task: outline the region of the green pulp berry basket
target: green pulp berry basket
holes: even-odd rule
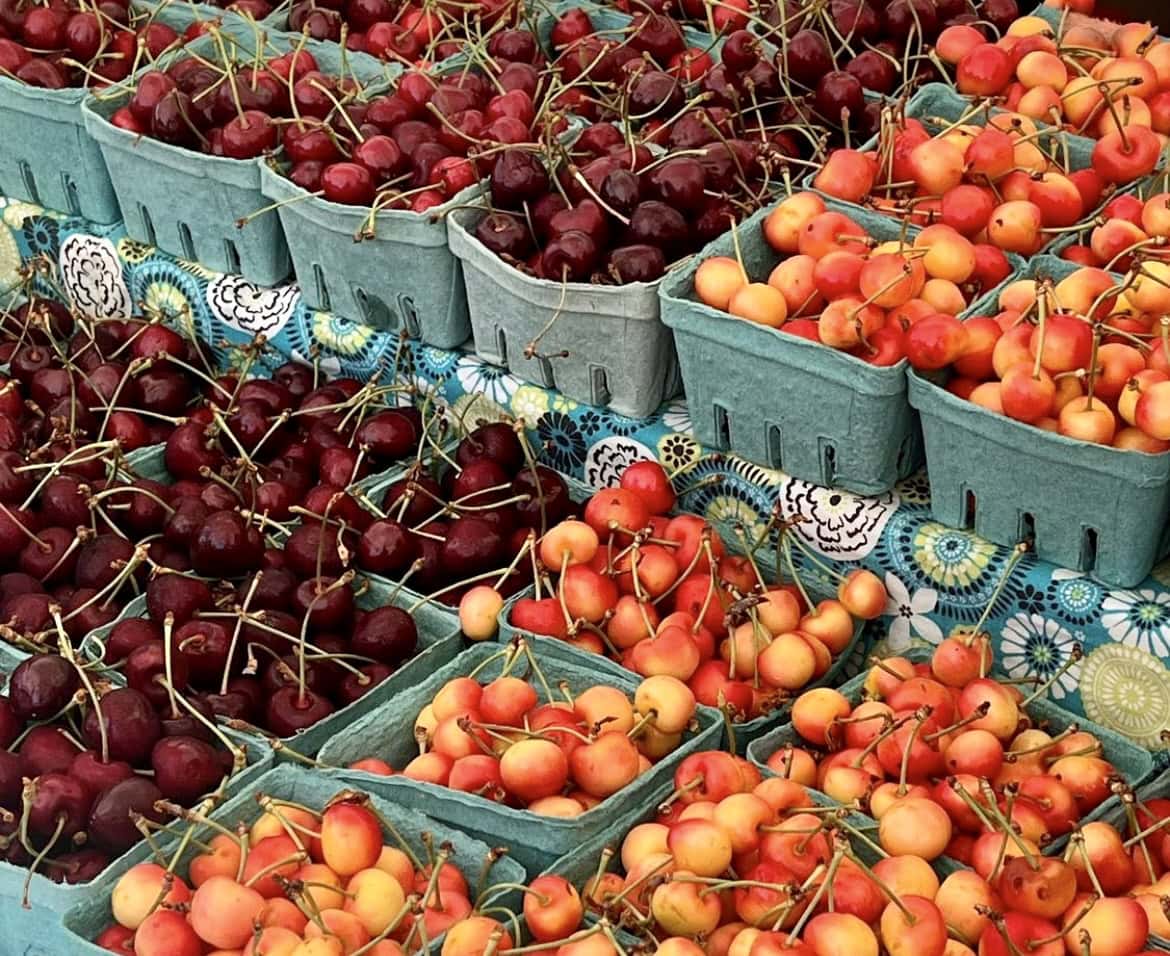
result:
[[[290,273],[290,258],[277,214],[267,213],[246,219],[267,204],[261,188],[261,160],[241,160],[207,155],[119,129],[109,119],[129,98],[129,91],[118,88],[88,97],[83,106],[87,132],[98,142],[112,178],[129,236],[218,272],[239,273],[254,284],[273,285],[284,281]],[[295,49],[302,41],[325,74],[351,74],[364,83],[377,85],[386,79],[386,70],[370,57],[351,57],[337,46],[272,32],[264,38],[264,52],[278,54]],[[234,43],[244,60],[257,56],[255,26],[237,20],[224,23],[219,31],[226,45]],[[222,58],[213,37],[205,36],[191,45],[190,52],[214,61]]]
[[[539,816],[467,793],[410,780],[398,775],[387,777],[355,773],[372,792],[391,800],[405,799],[422,800],[434,818],[456,824],[483,840],[510,846],[513,856],[533,872],[539,872],[616,821],[631,817],[644,807],[647,796],[669,779],[676,765],[688,754],[719,745],[720,722],[716,713],[700,707],[696,715],[700,730],[687,736],[679,748],[601,804],[574,818],[565,819]],[[468,675],[482,664],[477,676],[487,681],[501,674],[503,647],[490,643],[471,647],[445,667],[432,672],[409,689],[354,724],[323,748],[318,759],[329,766],[346,766],[365,757],[378,757],[399,770],[419,753],[413,730],[417,716],[449,679]],[[576,655],[565,653],[564,645],[552,642],[539,648],[538,660],[552,688],[566,680],[573,694],[599,683],[633,694],[638,682],[634,675],[623,676],[586,667]]]
[[[836,349],[735,317],[699,302],[694,290],[694,276],[702,261],[713,256],[735,256],[735,236],[729,233],[709,244],[689,266],[665,277],[660,292],[663,320],[674,332],[696,438],[705,446],[735,453],[759,464],[823,486],[835,486],[863,494],[882,494],[917,468],[921,460],[921,440],[917,422],[906,398],[905,361],[890,367],[876,367]],[[766,206],[736,228],[743,262],[750,277],[763,282],[780,257],[765,240],[761,225],[771,209]],[[901,228],[892,220],[829,201],[825,207],[847,214],[878,239],[897,239]]]
[[[355,775],[282,765],[255,779],[245,788],[211,814],[211,821],[232,830],[239,823],[249,825],[263,813],[257,798],[263,795],[321,810],[334,797],[345,792],[363,792],[365,783]],[[412,799],[406,794],[401,798],[382,798],[374,795],[369,798],[374,809],[390,822],[420,859],[426,859],[426,850],[420,835],[430,833],[434,847],[449,843],[452,850],[451,861],[464,875],[472,892],[494,846],[470,836],[457,824],[447,824],[432,817],[424,800]],[[113,920],[109,895],[110,883],[105,892],[78,905],[66,914],[62,925],[63,945],[56,948],[29,951],[28,956],[61,956],[66,953],[99,955],[106,952],[92,942]],[[512,858],[504,856],[494,862],[487,874],[487,884],[503,883],[524,884],[527,878],[526,870]],[[182,853],[176,872],[185,874],[191,859],[201,851],[193,845]],[[493,898],[515,910],[519,908],[515,892]],[[196,828],[195,837],[206,841],[217,831],[209,827]],[[440,936],[430,942],[430,949],[437,953],[444,937]]]
[[[98,224],[112,224],[122,219],[113,184],[98,144],[84,125],[82,105],[90,92],[86,87],[51,89],[35,88],[9,75],[0,75],[0,195],[33,203]],[[188,4],[146,3],[137,0],[130,6],[134,16],[149,16],[182,34],[188,25],[205,17]]]
[[[474,228],[488,210],[484,207],[460,209],[447,216],[449,247],[462,264],[476,354],[487,362],[506,367],[513,375],[547,388],[555,388],[573,400],[607,407],[629,417],[647,417],[678,391],[677,360],[671,334],[659,317],[658,286],[663,281],[607,286],[584,283],[563,283],[534,278],[504,262],[475,238]],[[527,347],[538,340],[537,355]]]

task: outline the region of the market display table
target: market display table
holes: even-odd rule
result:
[[[1170,726],[1170,562],[1162,564],[1139,588],[1111,589],[1086,576],[1025,556],[1004,579],[1011,550],[931,520],[927,474],[918,473],[885,495],[869,498],[815,486],[731,456],[707,452],[692,436],[687,406],[681,395],[647,419],[630,419],[525,382],[469,354],[410,343],[401,360],[407,374],[419,383],[434,384],[457,418],[469,422],[513,416],[528,423],[547,464],[597,487],[615,482],[626,463],[655,457],[677,476],[687,507],[713,519],[741,521],[749,531],[762,529],[775,507],[783,517],[805,516],[796,529],[829,566],[857,562],[881,575],[890,595],[885,615],[873,623],[853,668],[865,653],[901,653],[913,645],[937,643],[954,627],[973,624],[992,601],[987,623],[1001,667],[1012,677],[1048,677],[1064,666],[1079,644],[1085,655],[1055,681],[1050,695],[1061,704],[1156,750],[1168,746],[1159,735]],[[243,346],[262,333],[271,347],[265,360],[274,367],[288,358],[319,363],[323,372],[364,378],[392,366],[400,340],[396,332],[376,330],[305,306],[295,284],[269,289],[177,259],[128,238],[120,225],[99,227],[24,203],[0,199],[0,290],[14,287],[32,268],[39,291],[66,295],[75,306],[96,317],[120,318],[138,311],[188,325],[231,366],[240,367]],[[807,574],[824,579],[825,572],[805,561]]]

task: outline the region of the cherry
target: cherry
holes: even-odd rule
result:
[[[62,657],[50,654],[37,654],[21,662],[12,673],[8,683],[9,704],[14,714],[22,720],[44,720],[62,711],[80,686],[80,678],[76,668]]]
[[[69,840],[85,828],[93,797],[81,781],[65,773],[51,772],[40,775],[37,779],[33,798],[29,808],[28,827],[32,833],[42,838],[52,838],[60,825],[58,840]]]
[[[373,663],[360,666],[361,677],[348,672],[338,685],[337,692],[339,702],[343,705],[347,705],[361,698],[393,673],[392,669],[384,663]]]
[[[21,806],[21,799],[23,787],[23,779],[27,772],[23,759],[18,755],[10,752],[6,749],[0,749],[0,806],[12,812],[18,811]]]
[[[587,280],[595,267],[599,253],[597,245],[590,235],[579,230],[570,230],[552,238],[546,245],[541,258],[541,272],[545,278],[562,282],[582,282]]]
[[[626,242],[650,244],[662,248],[671,260],[679,253],[686,244],[689,234],[686,221],[681,212],[662,202],[650,200],[641,203],[635,208],[626,231]]]
[[[29,776],[37,776],[52,772],[67,772],[79,751],[78,747],[58,728],[50,726],[40,726],[30,729],[19,747],[19,753],[24,762]]]
[[[344,568],[338,548],[338,532],[335,526],[312,522],[296,527],[286,541],[284,551],[289,569],[302,577],[313,577],[317,572],[319,554],[321,573],[333,577],[340,576]]]
[[[607,271],[619,283],[641,282],[646,283],[655,281],[663,276],[666,270],[666,261],[663,252],[659,247],[647,244],[632,244],[612,250],[608,258]]]
[[[287,686],[278,690],[268,699],[265,709],[265,724],[269,730],[281,737],[289,737],[315,724],[334,712],[334,705],[326,698],[307,689],[303,690],[296,686]]]
[[[829,122],[839,126],[844,125],[853,117],[860,117],[864,106],[863,90],[860,81],[854,76],[844,71],[836,70],[824,75],[818,80],[814,97],[814,104],[818,113]]]
[[[100,751],[102,746],[102,737],[99,720],[105,724],[109,758],[115,760],[122,760],[132,764],[138,764],[146,760],[152,748],[161,735],[159,720],[148,698],[133,688],[118,688],[104,695],[97,706],[88,711],[82,726],[83,738],[89,748]]]
[[[419,439],[419,434],[410,418],[401,412],[394,410],[387,410],[376,414],[366,419],[358,429],[356,437],[358,443],[368,447],[368,455],[377,463],[386,464],[405,457],[413,452]]]
[[[443,500],[443,490],[435,479],[425,474],[413,474],[391,484],[386,490],[381,503],[381,508],[384,513],[408,526],[413,526],[425,520],[436,511],[435,499]],[[400,501],[405,496],[410,500],[404,508]]]
[[[141,834],[132,820],[138,814],[155,823],[163,823],[164,817],[154,804],[163,798],[163,794],[153,782],[142,777],[134,776],[111,787],[96,799],[90,812],[86,828],[91,841],[99,848],[118,856],[140,841]]]
[[[368,206],[373,202],[375,194],[374,178],[369,168],[356,162],[336,162],[324,168],[321,178],[321,187],[327,200],[347,205]]]
[[[194,617],[199,611],[212,609],[213,597],[207,584],[197,578],[175,573],[159,573],[149,581],[146,591],[146,602],[149,615],[157,623],[163,621],[168,613],[173,615],[175,626],[181,626]]]
[[[506,149],[500,155],[492,171],[490,182],[493,204],[508,209],[520,209],[524,202],[532,202],[549,190],[548,174],[537,157],[529,152],[515,149]]]
[[[629,110],[643,120],[652,116],[671,117],[682,108],[684,101],[684,92],[676,77],[657,70],[647,70],[639,75],[629,89]]]
[[[362,569],[371,573],[396,578],[405,572],[413,562],[417,553],[413,539],[405,526],[391,519],[374,521],[363,533],[358,546],[357,563]]]
[[[98,754],[93,751],[85,750],[76,754],[70,766],[69,775],[80,781],[93,798],[123,780],[128,779],[134,775],[133,767],[125,761],[113,761],[103,762]]]
[[[200,574],[217,577],[238,577],[258,567],[263,549],[263,541],[258,531],[246,522],[237,511],[222,510],[210,514],[191,542],[191,559],[194,570]]]
[[[215,790],[224,776],[219,754],[215,747],[203,740],[188,736],[170,736],[159,740],[152,749],[150,762],[155,774],[154,779],[156,785],[165,797],[183,805],[192,805],[201,797]]]
[[[517,216],[500,212],[488,214],[477,223],[474,233],[477,239],[494,254],[517,261],[526,259],[532,248],[532,238],[523,222]]]
[[[352,644],[353,653],[373,659],[386,665],[397,666],[414,654],[418,643],[417,628],[414,621],[405,610],[385,605],[361,616],[353,631]]]
[[[802,29],[788,39],[785,64],[787,74],[798,83],[809,88],[815,87],[820,79],[834,70],[834,64],[832,54],[825,36],[819,31],[811,29]]]
[[[401,148],[391,137],[384,135],[369,136],[353,148],[352,161],[366,168],[376,181],[383,182],[392,179],[404,171],[404,157]]]
[[[143,694],[157,710],[163,710],[169,703],[168,690],[155,679],[167,675],[166,658],[163,641],[150,641],[132,650],[126,659],[123,671],[127,685]],[[170,678],[175,688],[180,689],[187,685],[189,675],[185,655],[176,648],[172,648]]]

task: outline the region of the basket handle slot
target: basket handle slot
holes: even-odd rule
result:
[[[1087,526],[1083,532],[1079,569],[1086,572],[1090,572],[1096,567],[1098,558],[1098,530]]]
[[[730,422],[730,417],[728,409],[719,403],[714,403],[713,408],[715,432],[717,445],[720,450],[726,450],[731,447]]]
[[[547,388],[556,389],[555,377],[550,360],[544,356],[536,356],[539,366],[542,385]]]
[[[229,239],[224,239],[225,257],[228,264],[228,272],[235,274],[241,273],[240,258],[238,250],[234,241]]]
[[[1021,512],[1019,517],[1018,534],[1018,540],[1023,541],[1034,541],[1036,536],[1035,519],[1034,515],[1029,512]]]
[[[405,329],[410,337],[421,338],[421,325],[413,299],[407,295],[400,295],[399,300],[400,312]],[[365,294],[361,292],[363,299]]]
[[[323,269],[319,263],[313,263],[313,274],[317,301],[321,303],[321,311],[331,311],[332,307],[331,300]]]
[[[138,203],[138,211],[146,237],[147,243],[152,246],[157,246],[157,240],[156,231],[152,219],[148,210],[145,205]]]
[[[74,216],[81,217],[81,206],[79,197],[77,187],[71,177],[66,174],[62,174],[62,184],[69,212]]]
[[[593,405],[608,406],[612,396],[608,385],[606,368],[599,366],[593,366],[590,370],[591,396]]]
[[[180,222],[178,226],[180,244],[183,251],[183,258],[189,261],[196,261],[197,258],[190,229],[186,223]]]
[[[506,365],[507,353],[507,334],[505,329],[501,327],[495,328],[496,351],[496,355],[488,359],[498,365]]]
[[[25,161],[21,161],[19,165],[20,173],[27,192],[31,201],[38,204],[42,204],[36,184],[35,176],[31,165]]]
[[[766,437],[767,457],[771,467],[777,470],[781,470],[783,466],[782,441],[782,431],[779,425],[768,423]]]
[[[822,440],[821,450],[823,486],[832,488],[837,474],[837,452],[834,444],[828,441]]]
[[[977,505],[976,497],[973,491],[969,489],[964,489],[963,512],[963,528],[973,528],[975,524]]]

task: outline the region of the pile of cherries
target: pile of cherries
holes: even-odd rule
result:
[[[0,811],[0,860],[45,873],[57,882],[80,883],[94,879],[108,864],[166,819],[157,802],[164,800],[187,806],[219,790],[224,777],[244,767],[245,753],[201,714],[185,708],[157,711],[148,695],[132,688],[111,689],[76,659],[43,652],[24,660],[9,676],[5,696],[0,696]],[[154,684],[149,690],[156,699],[167,692]]]
[[[312,116],[300,108],[299,121],[285,126],[280,143],[288,164],[287,175],[294,183],[331,201],[352,205],[421,212],[443,203],[478,181],[494,166],[505,147],[523,143],[529,149],[565,127],[565,120],[540,108],[548,85],[535,66],[522,57],[535,57],[535,41],[524,31],[507,31],[518,38],[515,61],[499,60],[494,71],[461,70],[436,78],[422,71],[410,71],[400,78],[392,92],[345,108],[345,119],[338,121],[336,112]]]
[[[18,1],[0,4],[0,74],[10,76],[31,86],[50,89],[73,87],[97,88],[126,79],[135,70],[181,44],[181,38],[173,28],[150,17],[131,12],[128,0],[112,0],[98,4],[88,4],[70,0],[60,0],[51,4],[27,3]]]
[[[449,9],[443,6],[393,0],[295,0],[289,12],[287,29],[319,40],[344,41],[349,49],[370,54],[385,60],[422,66],[428,61],[438,62],[481,44],[487,37],[494,43],[499,33],[515,25],[524,7],[514,0],[483,0]]]

